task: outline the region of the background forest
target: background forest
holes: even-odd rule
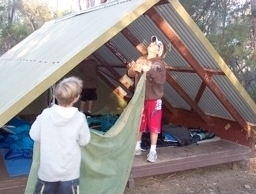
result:
[[[185,8],[197,24],[237,77],[255,102],[256,102],[256,0],[180,0],[180,2]],[[45,22],[79,10],[86,9],[106,2],[106,0],[25,0],[0,0],[0,56],[34,31],[41,27]]]

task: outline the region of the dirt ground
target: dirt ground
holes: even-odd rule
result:
[[[241,163],[234,165],[230,163],[207,167],[173,173],[159,175],[157,176],[147,177],[135,179],[135,188],[126,188],[124,194],[256,194],[256,156],[250,159],[246,165],[241,165]]]

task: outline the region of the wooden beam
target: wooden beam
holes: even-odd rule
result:
[[[130,91],[128,92],[133,92],[133,89],[131,88],[126,89],[128,88],[120,81],[122,77],[118,72],[114,70],[114,68],[103,59],[98,53],[95,52],[92,54],[101,64],[102,65],[114,76],[114,80],[115,80],[120,83],[125,87],[121,89],[123,89],[127,92]]]
[[[195,112],[205,121],[207,121],[207,118],[205,114],[197,105],[190,97],[182,88],[170,75],[171,74],[167,73],[166,77],[169,84],[177,91],[190,106],[191,107],[192,107]]]
[[[135,47],[141,43],[132,33],[128,28],[124,28],[121,32],[132,44],[132,45],[136,46]]]
[[[101,64],[102,65],[115,77],[118,79],[120,79],[122,77],[118,72],[114,70],[112,66],[107,63],[97,52],[95,52],[92,54]]]
[[[107,73],[99,69],[98,70],[99,72],[106,77],[111,78],[111,79],[117,81],[115,82],[119,82],[120,81],[109,72]],[[109,74],[108,75],[108,73],[109,73]]]
[[[104,72],[98,71],[97,72],[98,76],[109,86],[110,86],[110,87],[113,91],[116,87],[114,84],[109,81],[103,73]]]
[[[124,65],[122,66],[126,66],[129,62],[129,61],[116,47],[111,41],[107,41],[104,45],[120,60]]]
[[[168,65],[170,64],[166,65],[166,70],[171,71],[179,72],[188,73],[196,73],[196,71],[194,69],[190,68],[186,68],[174,67],[174,65]],[[225,75],[223,71],[219,70],[212,69],[208,68],[203,68],[205,72],[209,74],[210,75]]]
[[[190,68],[183,68],[175,67],[171,65],[166,65],[166,70],[171,72],[175,72],[192,73],[196,73],[196,71],[194,69]],[[225,76],[224,72],[219,70],[210,69],[208,68],[204,68],[204,71],[208,73],[208,74],[212,76],[213,75],[221,75]],[[125,64],[109,64],[111,67],[116,68],[127,68],[127,67],[123,65]],[[99,65],[99,67],[103,67],[103,65]]]
[[[128,28],[124,28],[121,32],[131,43],[142,55],[146,55],[147,53],[147,48],[132,34]]]
[[[210,120],[212,121],[210,122],[204,122],[200,116],[199,118],[199,115],[192,111],[173,108],[171,113],[167,111],[166,113],[165,111],[165,119],[171,123],[177,125],[179,125],[190,128],[200,128],[213,132],[218,136],[224,139],[241,144],[247,146],[252,147],[253,142],[253,138],[248,137],[246,134],[246,130],[240,130],[241,127],[239,123],[235,121],[233,121],[226,119],[207,115],[209,121]],[[248,126],[247,130],[249,130],[250,126]]]
[[[116,65],[108,63],[112,68],[122,68],[123,69],[128,67],[124,66],[124,64]],[[98,67],[105,67],[105,65],[100,65],[102,64],[98,65]]]
[[[205,91],[206,88],[206,84],[203,82],[202,82],[196,97],[195,100],[195,101],[197,104],[200,100],[202,96],[204,91]]]
[[[169,1],[167,0],[160,0],[155,6],[166,4],[169,4]]]
[[[211,78],[211,76],[206,72],[204,70],[199,63],[194,57],[184,44],[179,38],[168,23],[162,18],[154,8],[151,8],[151,9],[147,11],[148,16],[150,17],[153,22],[157,25],[162,32],[167,38],[177,50],[184,58],[191,67],[196,71],[199,76],[207,86],[213,93],[222,104],[228,111],[236,121],[240,124],[241,128],[240,130],[244,130],[248,128],[246,122],[225,95],[215,83]],[[246,131],[250,134],[251,134],[251,131]]]

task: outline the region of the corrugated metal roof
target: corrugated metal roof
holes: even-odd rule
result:
[[[141,54],[136,48],[135,42],[139,42],[147,46],[152,35],[157,35],[170,49],[164,60],[170,67],[183,70],[169,71],[168,74],[175,84],[165,83],[165,99],[172,107],[192,111],[194,106],[199,108],[207,115],[211,115],[232,120],[236,120],[232,106],[246,122],[256,124],[256,106],[245,90],[209,42],[177,0],[164,1],[150,0],[126,0],[108,4],[97,9],[91,9],[86,12],[70,15],[58,20],[49,22],[5,54],[0,59],[0,78],[2,91],[0,97],[0,125],[4,124],[9,119],[16,114],[48,88],[88,56],[94,52],[93,56],[98,61],[97,56],[103,59],[107,64],[112,66],[117,75],[121,76],[126,73],[126,63],[137,59]],[[194,68],[189,58],[186,58],[170,38],[169,34],[160,29],[161,23],[154,22],[150,13],[145,12],[154,6],[154,10],[169,26],[168,30],[173,31],[175,37],[180,43],[199,65],[198,69]],[[106,74],[106,78],[114,85],[118,85],[118,80],[113,80],[113,75],[102,65],[99,69]],[[209,76],[212,82],[208,82],[201,72],[206,69],[217,72]],[[122,29],[127,28],[136,41],[132,42]],[[225,94],[225,100],[230,103],[231,110],[227,109],[226,104],[221,101],[221,94]],[[175,83],[185,93],[186,97],[178,92]],[[201,87],[206,88],[200,93]],[[212,88],[209,83],[216,85]],[[193,107],[190,101],[194,102]]]
[[[149,8],[159,1],[154,0],[150,1],[142,0],[124,0],[102,6],[101,9],[93,9],[88,12],[83,12],[48,22],[39,29],[6,53],[0,57],[0,78],[1,82],[0,113],[0,127],[11,118],[21,111],[26,106],[40,95],[44,91],[57,81],[79,63],[86,57],[96,50]]]

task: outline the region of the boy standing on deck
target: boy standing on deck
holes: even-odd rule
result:
[[[85,112],[86,116],[90,116],[92,113],[93,104],[97,99],[97,62],[92,59],[84,59],[86,60],[82,61],[80,65],[83,79],[83,87],[81,95],[80,111],[83,112]],[[86,104],[87,106],[87,107],[86,111],[84,111]]]
[[[136,78],[134,79],[139,79],[142,73],[146,71],[146,82],[145,97],[144,108],[143,112],[136,146],[135,155],[141,155],[142,150],[141,145],[142,133],[148,131],[150,134],[150,142],[151,142],[149,154],[147,156],[147,161],[151,162],[155,162],[157,159],[156,145],[157,143],[158,135],[161,131],[162,109],[162,99],[164,92],[164,84],[166,80],[166,72],[165,65],[162,58],[165,53],[165,49],[163,44],[156,36],[152,36],[150,45],[147,48],[148,53],[147,56],[140,57],[135,64],[131,66],[128,70],[128,75]],[[136,84],[138,80],[135,80],[135,84]]]

